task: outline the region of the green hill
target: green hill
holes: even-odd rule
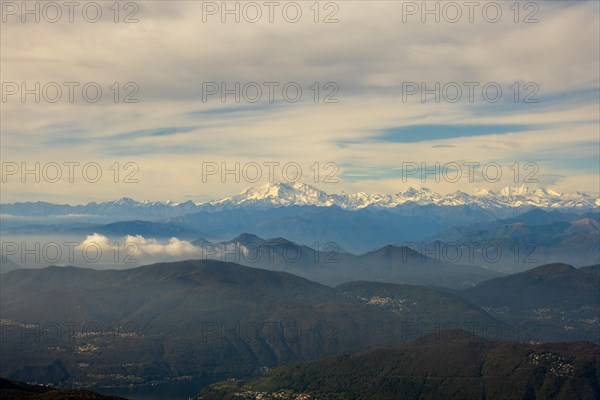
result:
[[[493,399],[504,400],[523,399],[527,400],[544,399],[571,400],[600,398],[600,373],[598,357],[600,346],[585,342],[567,343],[550,343],[538,345],[499,341],[487,341],[463,331],[439,331],[417,341],[357,354],[336,357],[323,360],[286,366],[275,370],[263,377],[244,381],[227,381],[210,386],[200,393],[198,400],[269,399],[315,399],[342,400],[449,399],[474,400]]]

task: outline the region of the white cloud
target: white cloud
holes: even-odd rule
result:
[[[153,256],[160,255],[166,255],[174,257],[195,257],[200,256],[202,250],[188,242],[190,241],[181,240],[175,237],[169,239],[168,243],[162,243],[155,239],[147,239],[140,235],[130,236],[132,235],[127,235],[122,241],[124,247],[128,245],[133,245],[135,249],[138,249],[140,256],[147,255]]]

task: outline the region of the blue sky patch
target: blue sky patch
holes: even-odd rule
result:
[[[536,129],[534,126],[526,125],[446,125],[425,124],[421,125],[413,125],[386,129],[379,135],[372,138],[378,141],[397,143],[411,143],[427,141],[452,139],[454,138],[480,136],[485,135],[499,135]]]

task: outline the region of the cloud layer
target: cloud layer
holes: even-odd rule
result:
[[[210,2],[173,2],[138,2],[137,23],[114,23],[111,13],[93,24],[76,15],[73,23],[21,22],[11,15],[2,26],[2,81],[43,87],[49,82],[78,82],[73,104],[64,95],[57,103],[35,102],[31,94],[22,102],[18,93],[2,103],[2,161],[34,163],[95,162],[102,166],[103,178],[91,183],[76,175],[75,182],[21,179],[11,175],[4,184],[1,201],[46,200],[73,203],[128,197],[156,200],[205,200],[232,194],[253,183],[229,176],[202,181],[202,163],[295,162],[302,165],[303,179],[314,185],[312,165],[333,162],[340,166],[339,183],[315,183],[327,191],[375,191],[393,193],[407,186],[426,186],[442,192],[461,190],[472,193],[478,185],[494,188],[517,182],[509,176],[496,183],[404,182],[394,173],[403,163],[496,162],[506,166],[535,162],[539,167],[540,185],[567,191],[600,192],[598,174],[599,6],[597,2],[535,2],[537,9],[521,9],[518,16],[501,1],[502,18],[494,24],[477,8],[470,23],[462,2],[463,17],[456,23],[448,22],[452,9],[439,19],[407,7],[421,2],[319,2],[318,24],[309,3],[299,2],[303,15],[297,23],[287,22],[278,7],[270,24],[262,2],[258,2],[264,18],[255,23],[247,22],[256,14],[240,14],[240,22],[207,8]],[[223,103],[220,93],[206,95],[210,81],[230,89],[240,84],[240,103],[230,94]],[[86,102],[78,88],[95,81],[104,94],[98,103]],[[293,104],[282,90],[286,84],[303,89],[301,98]],[[127,161],[137,164],[136,183],[124,182]],[[489,96],[497,86],[503,91],[500,100],[493,103],[482,90],[488,83]],[[277,82],[272,102],[269,98],[269,82]],[[439,83],[437,103],[434,93],[422,97],[423,90],[434,90]],[[322,23],[330,14],[338,23]],[[122,102],[128,94],[139,103]],[[538,23],[522,22],[531,14]],[[258,86],[263,96],[253,101]],[[472,99],[466,82],[474,86]],[[457,86],[463,91],[455,102]],[[324,102],[328,95],[339,102]],[[119,103],[113,103],[117,87]],[[115,178],[115,161],[120,174]]]

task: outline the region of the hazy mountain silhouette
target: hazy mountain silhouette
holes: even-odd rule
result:
[[[21,268],[20,266],[7,257],[0,254],[0,273],[7,272]]]
[[[465,227],[456,227],[435,236],[430,247],[434,247],[434,243],[438,243],[441,248],[445,246],[473,244],[475,250],[472,257],[468,257],[469,252],[465,250],[458,262],[463,264],[470,263],[509,273],[527,270],[536,265],[552,263],[567,263],[577,266],[600,264],[600,214],[591,212],[583,215],[575,215],[556,211],[552,212],[536,209],[510,219],[500,220],[484,225],[473,225]],[[486,245],[494,250],[487,258],[482,250]]]
[[[318,248],[300,245],[283,238],[264,239],[252,234],[244,233],[231,240],[212,244],[202,238],[196,244],[206,251],[206,258],[214,258],[223,261],[230,261],[253,267],[288,272],[328,285],[335,285],[359,280],[363,280],[436,286],[460,289],[472,286],[476,283],[502,275],[498,272],[474,266],[449,263],[421,254],[407,247],[399,247],[388,245],[374,251],[359,255],[345,253],[334,243],[317,244]]]

